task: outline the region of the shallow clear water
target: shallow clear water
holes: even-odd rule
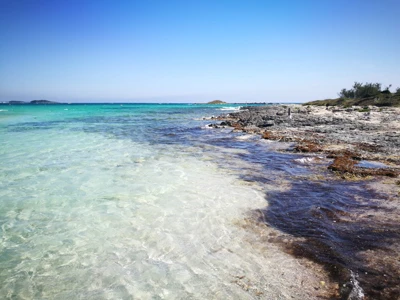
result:
[[[29,105],[3,106],[0,115],[1,146],[0,151],[0,221],[1,231],[0,254],[0,298],[25,299],[125,299],[252,298],[250,294],[232,281],[241,273],[260,281],[263,260],[243,245],[244,230],[235,224],[247,211],[265,206],[264,194],[259,190],[248,185],[234,174],[220,168],[217,163],[218,155],[228,156],[236,154],[237,150],[229,150],[215,155],[216,146],[205,143],[213,134],[200,128],[206,124],[200,117],[218,114],[220,108],[201,105],[115,105]],[[281,293],[277,286],[271,286],[277,296]]]
[[[207,120],[201,118],[236,110],[239,105],[219,106],[176,104],[84,104],[78,105],[0,105],[0,299],[294,299],[309,299],[328,295],[319,285],[321,280],[326,281],[329,274],[315,266],[305,265],[269,240],[285,240],[293,236],[294,256],[308,257],[321,263],[345,269],[354,282],[366,264],[358,258],[358,252],[379,247],[374,232],[386,231],[380,240],[380,246],[396,236],[398,228],[390,222],[376,228],[354,219],[350,224],[348,216],[368,208],[379,209],[373,202],[377,197],[357,183],[330,182],[326,170],[325,161],[275,150],[281,146],[227,129],[217,130],[206,129]],[[256,225],[248,221],[249,212],[259,211],[268,227]],[[313,174],[323,174],[324,179],[312,179]]]

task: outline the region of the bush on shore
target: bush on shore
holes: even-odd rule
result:
[[[379,83],[368,83],[362,84],[364,83],[355,82],[352,89],[346,90],[347,89],[342,89],[339,94],[340,99],[341,98],[364,98],[378,95],[382,92],[381,87],[382,85]],[[389,90],[390,87],[389,87],[385,90]]]
[[[318,100],[305,103],[304,105],[334,106],[341,106],[345,107],[358,106],[400,106],[400,87],[396,88],[396,91],[393,93],[389,92],[392,85],[387,86],[383,91],[381,83],[363,83],[355,82],[351,89],[342,89],[338,94],[339,98],[334,99]]]

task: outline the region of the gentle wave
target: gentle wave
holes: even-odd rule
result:
[[[242,107],[240,106],[238,107],[223,107],[218,110],[225,111],[239,111]]]

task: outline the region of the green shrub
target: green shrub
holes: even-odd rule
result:
[[[375,96],[381,93],[381,86],[383,86],[379,83],[368,83],[362,84],[364,83],[355,82],[352,89],[346,90],[347,89],[342,89],[338,95],[342,98],[363,98]]]

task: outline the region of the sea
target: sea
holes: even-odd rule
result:
[[[0,105],[0,299],[310,299],[329,294],[337,282],[327,266],[345,269],[352,285],[347,289],[354,299],[363,299],[364,291],[358,280],[365,264],[357,263],[357,245],[373,248],[370,234],[363,239],[360,229],[365,223],[339,222],[380,198],[366,189],[364,184],[328,180],[327,159],[313,155],[297,154],[290,151],[291,144],[273,142],[227,128],[213,129],[206,125],[216,122],[210,117],[239,110],[242,104],[217,105],[197,104],[104,104]],[[355,242],[348,238],[357,231],[361,238]]]

